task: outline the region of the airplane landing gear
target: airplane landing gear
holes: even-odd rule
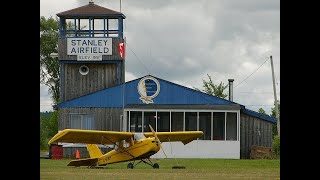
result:
[[[153,166],[154,169],[159,169],[159,167],[158,163],[154,163]]]
[[[159,164],[157,163],[151,163],[153,162],[149,159],[151,158],[147,158],[144,160],[144,159],[140,159],[140,160],[139,162],[135,164],[135,160],[133,163],[129,163],[127,166],[128,169],[132,169],[137,165],[142,162],[149,165],[155,169],[159,169]],[[149,162],[145,161],[146,160],[150,161]]]
[[[133,167],[134,167],[132,163],[129,163],[127,166],[128,169],[133,169]]]

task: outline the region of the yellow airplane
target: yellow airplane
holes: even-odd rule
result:
[[[151,132],[146,132],[142,133],[109,131],[85,130],[73,129],[66,129],[59,132],[48,142],[49,145],[53,143],[63,142],[68,143],[83,143],[87,144],[87,149],[91,158],[80,159],[71,161],[67,166],[86,166],[90,167],[105,166],[108,164],[131,161],[127,166],[127,168],[132,169],[139,163],[143,162],[156,169],[159,168],[159,164],[151,162],[150,157],[158,152],[161,148],[166,157],[167,157],[161,146],[161,142],[181,141],[184,145],[194,140],[203,135],[203,131],[189,131],[167,132],[155,132],[153,128],[149,125]],[[105,145],[109,144],[113,144],[115,149],[103,155],[97,144],[101,144]],[[140,160],[139,162],[135,164],[135,160]]]

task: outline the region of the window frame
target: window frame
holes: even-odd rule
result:
[[[76,129],[72,127],[72,121],[73,121],[72,117],[73,115],[77,115],[81,117],[80,129],[85,130],[96,130],[97,128],[96,120],[94,114],[92,113],[69,113],[69,123],[70,123],[69,125],[70,129]],[[92,129],[85,129],[82,127],[85,115],[86,116],[91,116],[92,118]]]
[[[211,113],[211,139],[209,140],[201,140],[204,141],[240,141],[240,110],[207,110],[203,109],[195,110],[197,109],[192,110],[188,109],[135,109],[131,108],[129,109],[124,109],[124,112],[127,113],[129,112],[127,121],[129,126],[127,131],[130,132],[131,114],[132,111],[137,111],[142,113],[142,119],[144,119],[144,112],[148,112],[153,111],[151,112],[156,112],[156,116],[158,117],[158,112],[169,112],[169,132],[172,132],[172,112],[183,112],[183,131],[185,131],[185,122],[186,112],[197,112],[197,131],[199,131],[199,123],[200,113],[202,112],[206,112]],[[213,113],[215,113],[216,112],[220,112],[224,113],[224,139],[222,140],[213,140]],[[227,114],[228,112],[232,113],[236,113],[237,124],[236,122],[237,128],[236,126],[237,133],[236,131],[237,140],[227,140]],[[156,118],[156,125],[155,130],[157,133],[158,129],[157,124],[158,118]],[[144,124],[144,120],[142,120],[142,128]]]

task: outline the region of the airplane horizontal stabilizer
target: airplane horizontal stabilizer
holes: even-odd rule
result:
[[[97,166],[98,164],[98,158],[87,158],[89,159],[84,159],[74,160],[69,163],[68,166]]]

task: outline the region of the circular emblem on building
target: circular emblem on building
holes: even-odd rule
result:
[[[159,94],[160,90],[160,85],[157,79],[153,77],[149,76],[143,78],[139,81],[138,86],[137,88],[139,93],[141,97],[139,99],[143,101],[141,102],[148,104],[153,103],[153,101],[152,99],[156,97]]]

